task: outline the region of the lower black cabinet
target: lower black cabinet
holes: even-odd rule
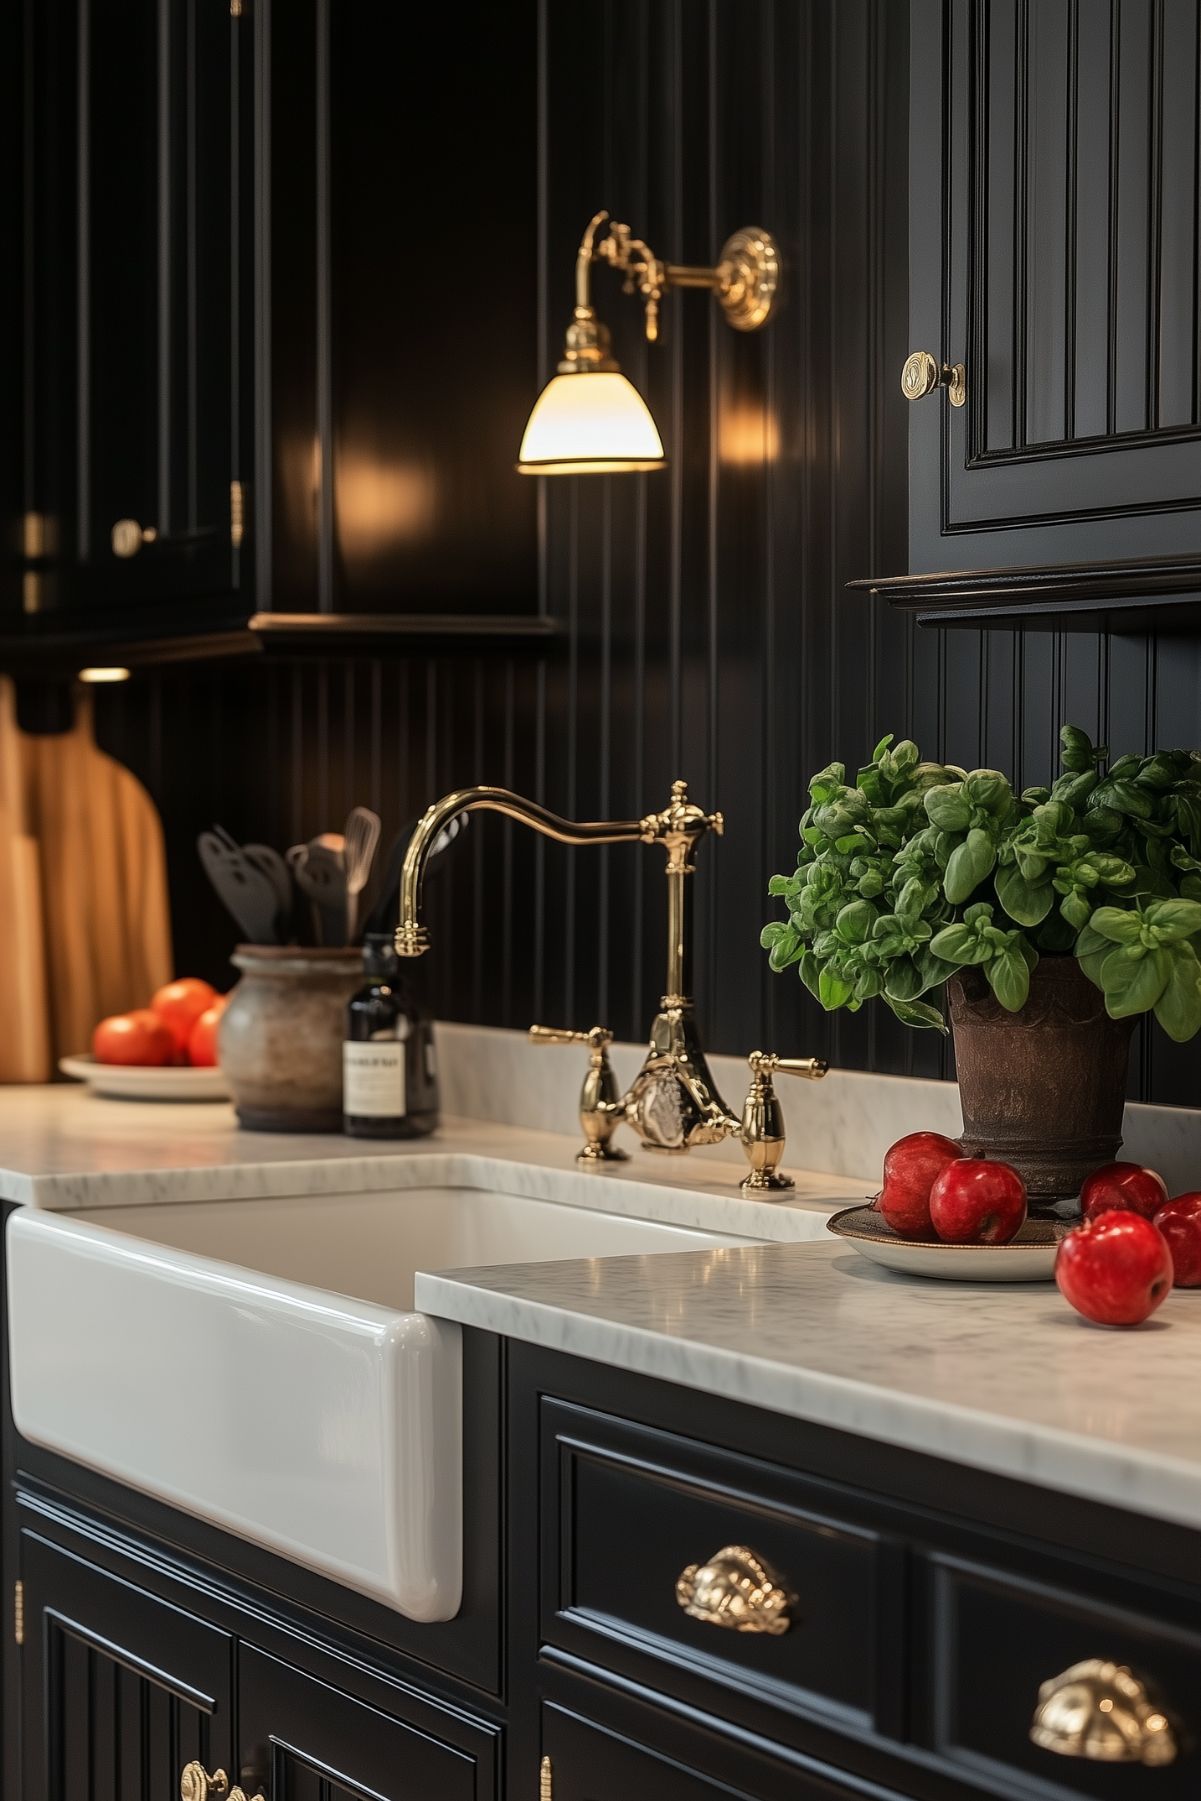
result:
[[[130,1801],[134,1797],[170,1798],[178,1794],[181,1770],[194,1759],[208,1770],[233,1768],[233,1639],[223,1632],[26,1531],[20,1547],[24,1610],[22,1758],[22,1801]]]
[[[240,1649],[238,1690],[242,1785],[249,1795],[259,1790],[271,1801],[481,1801],[496,1794],[492,1730],[454,1708],[443,1706],[416,1690],[396,1684],[386,1713],[249,1646]]]

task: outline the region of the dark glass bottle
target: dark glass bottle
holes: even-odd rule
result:
[[[362,955],[367,982],[349,1001],[343,1056],[343,1130],[349,1135],[377,1139],[400,1138],[431,1134],[437,1127],[439,1102],[432,1023],[427,1012],[415,999],[389,934],[367,934]]]

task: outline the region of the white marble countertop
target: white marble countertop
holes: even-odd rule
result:
[[[703,1149],[684,1158],[637,1151],[600,1171],[575,1164],[578,1138],[486,1121],[448,1118],[434,1137],[380,1144],[336,1135],[291,1135],[243,1131],[228,1104],[120,1101],[97,1098],[78,1086],[0,1087],[0,1198],[56,1210],[85,1210],[93,1207],[403,1189],[429,1180],[486,1187],[502,1165],[505,1190],[751,1238],[798,1239],[819,1234],[826,1214],[864,1194],[864,1182],[843,1176],[794,1171],[797,1188],[784,1202],[755,1202],[744,1197],[737,1186],[746,1167],[709,1158]]]
[[[1066,1492],[1201,1528],[1201,1290],[1176,1291],[1145,1326],[1126,1333],[1091,1327],[1074,1315],[1051,1284],[1009,1285],[916,1281],[884,1271],[840,1244],[827,1242],[767,1245],[417,1275],[416,1305],[441,1317]]]

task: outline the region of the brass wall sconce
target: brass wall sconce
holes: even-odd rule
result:
[[[771,234],[756,227],[739,229],[725,242],[716,267],[671,264],[660,260],[645,242],[602,210],[588,223],[576,259],[576,304],[566,336],[564,356],[536,402],[523,435],[517,469],[526,474],[609,473],[656,469],[667,466],[661,438],[649,407],[612,356],[610,333],[597,316],[589,295],[592,263],[603,261],[623,276],[623,292],[643,297],[647,341],[658,341],[661,298],[672,288],[701,288],[712,293],[728,323],[738,331],[756,330],[769,320],[779,287],[781,258]]]

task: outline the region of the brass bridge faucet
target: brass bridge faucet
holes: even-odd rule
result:
[[[579,1043],[589,1047],[589,1064],[581,1093],[580,1118],[586,1140],[577,1160],[587,1164],[624,1159],[626,1153],[610,1144],[618,1124],[635,1128],[645,1148],[677,1153],[734,1136],[741,1141],[751,1167],[741,1186],[747,1193],[790,1190],[793,1181],[779,1170],[785,1143],[783,1117],[772,1079],[776,1073],[819,1079],[829,1066],[818,1058],[788,1059],[756,1051],[750,1057],[751,1085],[740,1117],[733,1114],[723,1101],[708,1068],[687,990],[688,946],[685,881],[694,872],[696,843],[708,832],[723,832],[722,814],[708,814],[688,800],[686,782],[675,781],[667,807],[637,820],[573,822],[503,788],[479,785],[452,792],[429,808],[415,829],[403,862],[400,891],[400,918],[394,939],[398,955],[419,956],[429,948],[429,933],[420,920],[423,878],[431,847],[452,818],[472,810],[494,810],[564,844],[578,845],[638,842],[665,847],[668,894],[666,987],[652,1025],[647,1056],[629,1091],[621,1096],[607,1053],[613,1034],[598,1025],[587,1032],[530,1027],[531,1040],[545,1044]]]

